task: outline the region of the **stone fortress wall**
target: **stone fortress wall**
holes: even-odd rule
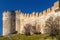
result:
[[[36,27],[40,24],[42,23],[38,22],[42,19],[38,19],[42,16],[45,16],[51,12],[56,11],[54,10],[59,9],[59,1],[56,2],[55,2],[53,6],[51,8],[47,8],[49,9],[43,11],[39,13],[38,12],[34,12],[30,14],[26,14],[25,12],[25,14],[20,11],[17,10],[16,12],[17,16],[16,17],[16,21],[19,21],[15,23],[17,24],[16,25],[17,29],[15,29],[19,31],[17,32],[23,34],[24,33],[24,29],[23,29],[25,24],[31,23],[29,24],[35,25],[35,22],[36,24],[37,22]],[[20,24],[19,25],[19,23],[20,23]]]
[[[42,26],[44,26],[39,24],[42,24],[44,24],[44,20],[43,19],[42,23],[41,22],[42,18],[41,20],[41,17],[45,16],[50,13],[56,10],[57,9],[59,9],[59,1],[58,1],[56,2],[55,2],[53,6],[51,8],[47,8],[49,9],[43,11],[39,13],[38,12],[34,12],[30,14],[28,12],[28,14],[20,12],[22,11],[16,10],[15,12],[7,11],[3,13],[3,35],[7,35],[15,32],[16,31],[21,34],[24,34],[25,30],[24,32],[24,25],[29,23],[33,25],[34,26],[35,24],[37,30],[39,27],[40,26],[42,27],[39,28],[44,28]],[[41,29],[38,30],[43,34],[43,30]],[[11,16],[11,14],[12,14],[12,15]],[[6,20],[5,21],[5,19],[6,19]],[[8,22],[8,23],[7,24],[7,22]]]

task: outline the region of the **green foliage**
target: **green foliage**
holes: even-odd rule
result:
[[[13,34],[15,35],[12,35],[8,37],[0,37],[0,40],[53,40],[51,39],[56,40],[57,40],[56,37],[51,38],[53,37],[48,34],[35,34],[30,36],[17,34]]]

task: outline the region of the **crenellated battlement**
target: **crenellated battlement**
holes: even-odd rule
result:
[[[59,9],[59,1],[58,1],[56,2],[55,2],[53,6],[39,13],[40,12],[32,12],[31,14],[27,13],[22,13],[21,11],[17,10],[17,13],[21,15],[19,16],[25,18],[34,17],[39,17],[44,15],[44,16],[50,13],[51,12],[57,10],[55,9]]]

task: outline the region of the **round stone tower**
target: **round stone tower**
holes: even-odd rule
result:
[[[15,16],[14,12],[10,11],[7,11],[3,12],[3,36],[8,35],[15,32]]]

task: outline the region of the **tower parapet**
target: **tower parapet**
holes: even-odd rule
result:
[[[35,16],[38,17],[39,15],[38,11],[37,13],[36,11]]]
[[[43,14],[41,11],[39,14],[40,18]]]
[[[32,16],[32,14],[30,14],[30,19]]]
[[[46,15],[47,14],[47,10],[44,10],[43,13],[43,15]]]
[[[47,9],[47,14],[51,12],[50,8]]]
[[[32,17],[35,17],[35,12],[30,13],[32,14]]]
[[[28,19],[30,16],[30,14],[28,13],[26,15]]]

